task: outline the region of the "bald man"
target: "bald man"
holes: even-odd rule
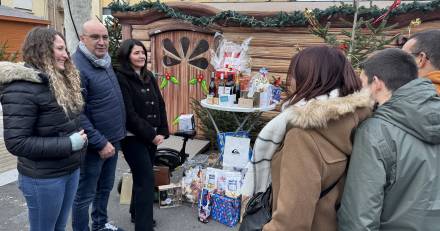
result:
[[[72,56],[73,60],[80,72],[85,107],[81,119],[81,124],[89,138],[87,151],[82,164],[78,189],[72,210],[72,226],[74,231],[89,231],[89,207],[93,203],[91,216],[92,220],[92,230],[123,230],[108,222],[107,209],[109,195],[113,186],[120,142],[126,136],[125,121],[125,110],[122,96],[117,79],[111,64],[111,59],[108,53],[109,37],[108,32],[104,25],[97,21],[87,21],[83,26],[83,32],[77,50]]]

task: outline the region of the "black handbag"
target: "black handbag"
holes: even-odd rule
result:
[[[260,192],[254,195],[249,201],[246,207],[242,222],[240,226],[239,231],[257,231],[262,230],[263,226],[271,220],[272,214],[272,185],[270,185],[265,192]]]
[[[270,185],[265,192],[260,192],[254,195],[249,201],[246,207],[242,222],[240,226],[239,231],[261,231],[264,225],[271,221],[272,215],[272,185]],[[345,174],[343,174],[339,179],[323,191],[321,191],[320,195],[320,199],[326,195],[336,186],[339,181]]]

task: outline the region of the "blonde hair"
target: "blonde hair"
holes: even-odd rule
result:
[[[65,41],[63,35],[51,28],[35,27],[27,35],[22,49],[23,57],[23,61],[48,75],[50,88],[57,102],[68,116],[72,113],[76,114],[81,112],[84,105],[84,101],[81,92],[81,82],[79,73],[71,61],[70,58],[65,61],[65,68],[62,72],[56,68],[55,59],[53,49],[55,37],[58,35]]]

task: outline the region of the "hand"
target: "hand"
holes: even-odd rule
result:
[[[155,135],[157,136],[153,139],[152,143],[153,141],[153,144],[157,145],[155,146],[162,144],[164,140],[164,136],[162,135]]]
[[[79,133],[79,134],[84,141],[86,144],[87,142],[87,134],[83,131],[85,130],[81,130]]]
[[[101,158],[102,159],[106,159],[113,156],[114,154],[115,156],[115,149],[113,145],[109,142],[107,142],[107,143],[103,149],[102,149],[98,152]]]

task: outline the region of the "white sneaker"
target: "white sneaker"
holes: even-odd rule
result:
[[[100,231],[124,231],[123,229],[119,228],[116,226],[110,223],[106,223],[104,227],[99,230]]]

